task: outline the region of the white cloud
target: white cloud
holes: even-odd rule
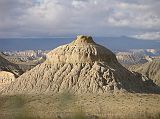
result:
[[[160,28],[160,14],[154,13],[151,6],[147,4],[137,4],[133,3],[131,4],[122,2],[120,3],[116,3],[114,7],[115,7],[114,12],[107,18],[107,22],[111,25],[119,27],[119,26],[124,27],[136,28],[145,29],[156,28]]]
[[[18,36],[16,35],[25,36],[48,36],[65,35],[82,34],[82,33],[100,36],[101,35],[109,35],[107,34],[116,35],[128,35],[138,34],[139,30],[141,32],[147,31],[156,30],[160,31],[160,15],[158,11],[160,11],[159,4],[160,6],[160,0],[136,0],[132,1],[128,0],[72,0],[33,0],[26,0],[28,1],[20,0],[0,0],[0,36]]]
[[[86,7],[87,3],[86,5],[86,1],[81,1],[73,0],[72,3],[72,5],[76,8],[82,8]]]
[[[160,32],[149,32],[145,33],[133,36],[134,37],[139,39],[150,40],[160,40]]]

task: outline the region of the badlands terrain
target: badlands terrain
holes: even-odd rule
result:
[[[100,118],[125,118],[148,119],[152,118],[159,119],[160,117],[160,75],[160,54],[159,50],[151,49],[137,49],[125,51],[114,51],[114,53],[108,49],[94,42],[91,36],[79,36],[72,42],[49,51],[17,51],[9,52],[7,51],[0,54],[0,79],[1,77],[0,86],[0,118],[12,119],[20,119],[24,118],[28,119],[33,118],[39,119],[68,118],[83,119],[87,118],[91,119]]]

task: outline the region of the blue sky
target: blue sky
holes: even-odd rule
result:
[[[138,38],[143,39],[155,40],[160,39],[160,0],[0,0],[0,37],[43,37],[66,36],[71,36],[79,34],[83,34],[97,36],[129,36]]]

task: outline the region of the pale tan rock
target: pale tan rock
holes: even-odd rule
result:
[[[109,50],[106,48],[97,44],[93,41],[92,37],[82,36],[78,36],[76,40],[75,39],[72,43],[65,45],[61,46],[55,49],[48,53],[47,57],[49,62],[56,63],[56,62],[69,63],[86,63],[103,62],[108,62],[106,63],[115,62],[113,61],[117,62],[115,55]]]
[[[36,67],[20,76],[16,81],[12,83],[2,91],[2,94],[36,94],[47,93],[51,94],[56,93],[67,91],[78,94],[87,93],[99,93],[120,92],[125,92],[123,91],[132,92],[153,92],[157,90],[157,89],[153,83],[148,84],[148,83],[142,80],[142,76],[140,74],[131,72],[126,69],[120,64],[118,62],[115,55],[108,49],[100,45],[96,44],[90,36],[78,36],[76,40],[75,40],[69,44],[61,46],[53,50],[47,54],[47,58],[45,62],[36,66]]]
[[[15,81],[15,75],[12,73],[5,71],[0,71],[0,89],[14,81]]]
[[[140,73],[149,78],[153,80],[153,82],[159,86],[160,86],[160,62],[158,61],[151,61],[149,62],[148,62],[144,64],[133,65],[128,68],[129,70],[134,71]]]

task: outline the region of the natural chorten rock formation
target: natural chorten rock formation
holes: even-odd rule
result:
[[[126,69],[120,64],[118,62],[115,55],[111,51],[104,47],[100,45],[96,44],[90,36],[85,36],[81,35],[75,40],[69,44],[61,46],[53,50],[47,54],[47,58],[45,62],[39,65],[27,72],[22,75],[14,82],[3,90],[2,93],[7,94],[40,94],[47,93],[51,94],[56,93],[67,91],[78,94],[87,93],[102,93],[122,91],[135,92],[147,92],[154,91],[156,86],[149,80],[143,80],[140,74],[130,72]]]

